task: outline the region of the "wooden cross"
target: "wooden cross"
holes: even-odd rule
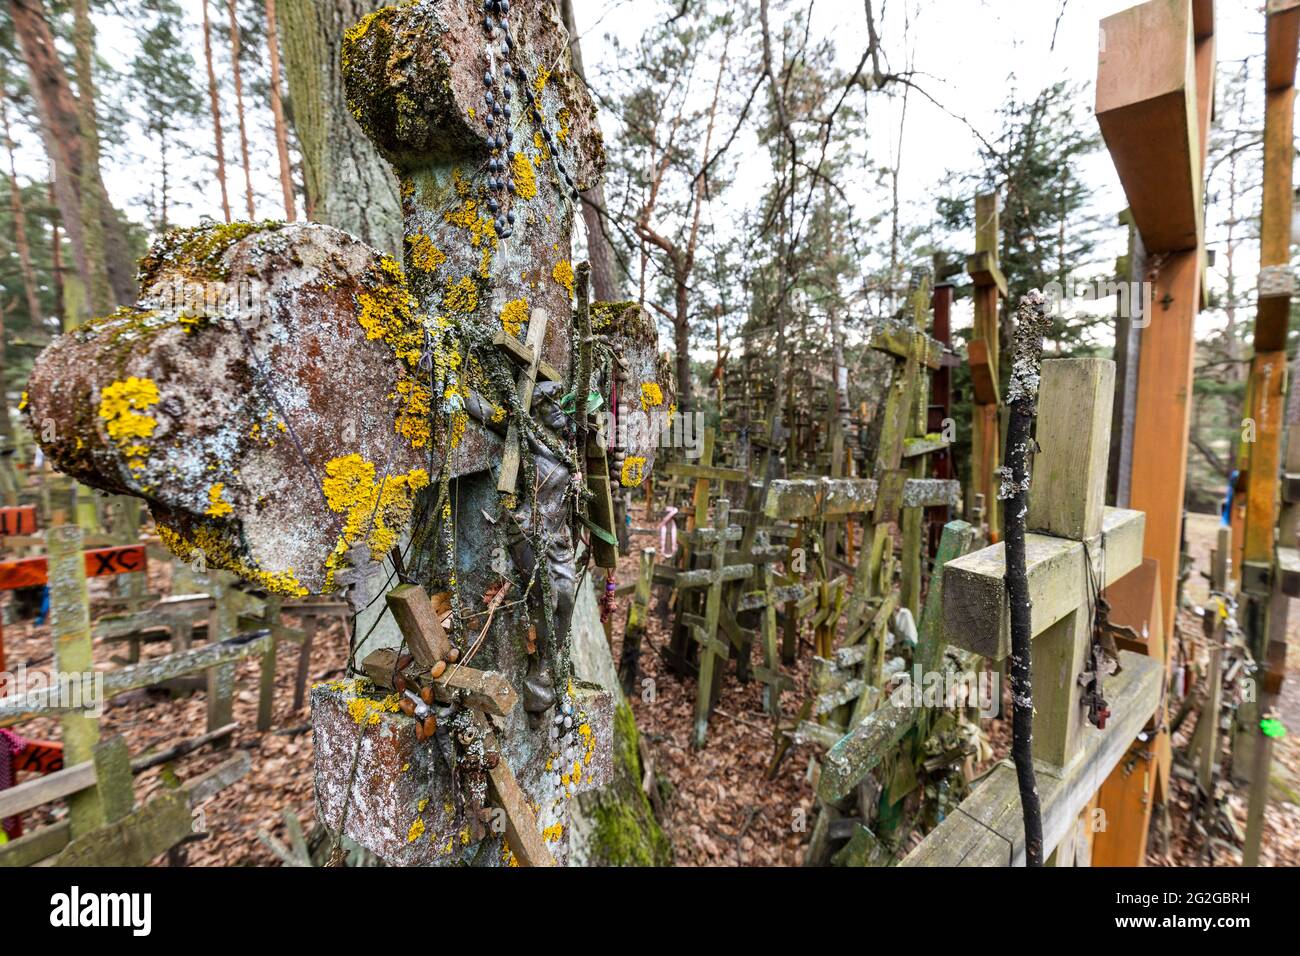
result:
[[[1149,301],[1162,304],[1154,319],[1140,330],[1131,433],[1122,442],[1131,447],[1128,506],[1146,513],[1145,556],[1158,562],[1163,622],[1172,629],[1177,609],[1186,472],[1169,464],[1186,459],[1189,447],[1195,319],[1203,303],[1202,266],[1204,259],[1204,175],[1215,94],[1214,4],[1208,0],[1140,3],[1100,21],[1106,42],[1099,51],[1095,110],[1098,124],[1129,203],[1131,219],[1145,251],[1147,267],[1141,277],[1153,283]],[[1278,339],[1268,343],[1269,321],[1264,320],[1265,339],[1254,342],[1257,356],[1281,347]],[[1110,820],[1123,828],[1125,815],[1121,807],[1102,805]],[[1158,774],[1152,793],[1162,793],[1166,782]],[[1162,746],[1167,746],[1167,731],[1157,730]]]
[[[687,517],[687,535],[676,561],[677,567],[687,571],[695,566],[691,533],[707,526],[712,482],[745,481],[747,473],[738,469],[721,468],[714,465],[716,442],[716,432],[712,427],[706,427],[703,434],[699,459],[694,463],[672,462],[663,469],[669,476],[694,481],[691,510]],[[685,669],[691,656],[690,649],[693,638],[690,628],[679,626],[674,629],[671,648],[673,661],[679,670]],[[678,600],[684,602],[681,611],[698,613],[700,609],[692,604],[692,595],[683,594],[678,584]]]
[[[698,548],[707,548],[711,561],[711,568],[678,573],[675,583],[679,591],[707,587],[703,616],[684,612],[680,618],[700,648],[699,669],[693,741],[696,748],[704,746],[715,686],[715,669],[729,657],[729,645],[718,637],[719,632],[734,628],[734,621],[723,616],[723,588],[727,582],[748,580],[754,573],[754,565],[750,563],[727,565],[727,547],[729,542],[739,542],[743,534],[741,526],[730,524],[730,501],[724,498],[717,501],[713,528],[700,528],[693,532],[693,540]]]
[[[1080,677],[1089,669],[1096,592],[1142,565],[1143,513],[1104,507],[1114,375],[1113,362],[1097,359],[1057,359],[1043,362],[1037,435],[1040,451],[1033,462],[1026,542],[1026,562],[1033,632],[1032,679],[1034,710],[1033,754],[1040,764],[1039,787],[1043,810],[1045,853],[1062,840],[1160,701],[1162,665],[1153,659],[1121,651],[1121,672],[1102,684],[1111,717],[1104,730],[1088,725]],[[944,639],[953,646],[997,661],[1011,653],[1004,547],[1001,543],[947,562],[942,587]],[[1014,772],[1002,766],[909,857],[913,864],[1012,862],[1023,854],[1023,830]]]
[[[495,335],[493,342],[522,367],[517,386],[517,393],[520,406],[526,413],[531,411],[534,391],[538,380],[556,382],[561,380],[561,373],[542,358],[542,352],[546,337],[548,318],[544,310],[535,309],[531,312],[525,340],[522,344],[504,329]],[[497,488],[502,493],[513,494],[517,489],[521,450],[517,424],[512,421],[508,428]],[[579,400],[579,406],[585,405],[584,400]]]
[[[972,458],[968,503],[973,503],[978,495],[984,495],[990,542],[1000,540],[1000,523],[996,473],[1000,461],[999,390],[999,303],[1008,293],[1007,281],[999,267],[999,247],[1000,239],[999,215],[1000,195],[994,192],[977,196],[975,201],[976,251],[966,259],[966,269],[974,285],[974,331],[968,350],[969,363],[973,389]],[[967,516],[974,522],[972,513]]]
[[[886,756],[923,717],[924,709],[914,705],[910,685],[905,685],[887,697],[879,708],[851,723],[847,734],[832,744],[823,761],[817,787],[818,796],[824,801],[833,802],[842,798]],[[945,526],[937,554],[924,614],[921,621],[914,661],[923,675],[934,672],[942,662],[944,643],[942,639],[942,602],[944,571],[948,563],[968,551],[974,536],[972,527],[964,521],[954,521]]]
[[[428,594],[416,585],[401,585],[386,597],[417,663],[401,674],[410,678],[413,687],[423,683],[430,685],[437,700],[449,702],[462,693],[465,704],[479,712],[478,723],[489,751],[498,751],[490,726],[482,715],[505,717],[514,709],[519,697],[502,675],[446,662],[451,645],[433,610]],[[507,839],[516,859],[525,866],[556,866],[556,860],[544,841],[537,825],[537,819],[503,753],[496,765],[487,771],[491,796],[504,813]],[[398,673],[396,651],[380,648],[368,656],[363,667],[378,687],[390,686]],[[426,671],[439,663],[444,664],[436,678]]]
[[[903,536],[902,603],[917,617],[920,609],[923,539],[923,511],[919,509],[945,502],[916,500],[917,485],[908,494],[907,482],[924,480],[926,455],[945,446],[940,436],[927,433],[929,373],[942,365],[943,346],[924,332],[930,303],[929,273],[919,269],[914,276],[909,321],[885,326],[873,335],[870,347],[892,357],[894,368],[882,415],[882,423],[873,474],[880,487],[872,525],[864,539],[863,557],[859,564],[859,580],[877,578],[885,525],[901,519]],[[951,490],[948,497],[956,499]]]

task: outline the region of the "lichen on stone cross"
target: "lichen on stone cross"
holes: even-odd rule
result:
[[[574,571],[568,534],[532,535],[538,527],[567,532],[566,470],[525,468],[519,501],[502,500],[491,474],[508,423],[520,424],[532,452],[562,466],[571,453],[555,425],[555,388],[534,422],[513,403],[518,366],[491,341],[497,329],[521,336],[535,311],[549,317],[543,359],[568,377],[573,363],[571,234],[574,192],[594,182],[603,159],[589,98],[568,67],[567,42],[551,3],[511,10],[493,0],[491,35],[480,3],[425,0],[379,11],[348,33],[343,64],[359,119],[401,175],[408,231],[405,268],[337,230],[316,223],[207,225],[163,236],[142,264],[140,302],[59,338],[37,361],[24,402],[29,423],[58,467],[91,486],[146,499],[164,540],[179,556],[233,571],[269,590],[295,595],[335,591],[398,545],[408,549],[407,570],[428,588],[459,593],[463,604],[449,626],[460,651],[484,628],[485,597],[504,576],[529,589],[496,559],[503,552],[517,568],[544,561]],[[464,814],[437,748],[416,746],[412,722],[356,679],[313,690],[321,818],[340,826],[346,805],[349,833],[390,860],[422,864],[452,858],[502,863],[510,857],[459,842]],[[521,786],[539,806],[539,825],[560,843],[566,799],[599,781],[598,765],[609,738],[608,706],[564,670],[549,675],[568,714],[515,711],[498,719],[495,735]],[[538,658],[528,653],[529,610],[512,600],[498,611],[471,666],[495,671],[523,692]],[[656,367],[653,324],[631,322],[601,332],[613,354],[633,354],[634,379],[623,390],[667,396],[649,374]],[[420,804],[444,795],[454,812],[435,824]],[[557,621],[549,652],[559,660],[567,631]],[[358,747],[366,772],[354,782],[347,775]],[[633,458],[653,458],[644,436]],[[541,485],[536,507],[522,490]]]
[[[342,53],[343,77],[353,115],[399,176],[405,223],[405,261],[412,288],[424,311],[439,325],[458,324],[470,341],[461,387],[483,392],[497,402],[496,415],[504,417],[512,365],[492,361],[482,345],[501,329],[522,341],[534,313],[542,312],[548,321],[542,359],[566,376],[573,356],[571,316],[575,277],[570,240],[579,190],[595,184],[604,166],[604,154],[590,95],[570,67],[567,37],[553,2],[528,2],[507,6],[475,0],[417,0],[376,11],[346,32]],[[456,474],[486,467],[500,456],[500,443],[491,430],[467,424],[456,451]],[[454,411],[469,394],[437,396]]]

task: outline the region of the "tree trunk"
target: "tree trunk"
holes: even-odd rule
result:
[[[65,300],[64,291],[63,241],[60,220],[61,216],[57,215],[51,221],[51,275],[53,290],[53,312],[59,319],[61,326],[64,321]],[[48,187],[49,201],[57,208],[56,198],[57,190],[53,177],[53,170],[51,170],[52,177]]]
[[[678,407],[685,414],[696,410],[691,367],[689,317],[689,275],[675,275],[675,286],[674,346],[676,366]]]
[[[288,141],[281,90],[281,75],[278,30],[276,14],[276,0],[266,0],[267,38],[270,62],[270,99],[273,116],[286,220],[290,222],[296,221],[296,206],[288,147]]]
[[[0,89],[0,120],[3,126],[4,143],[9,158],[8,173],[11,197],[11,208],[14,224],[14,235],[15,247],[18,254],[21,278],[30,321],[34,327],[41,323],[43,313],[40,306],[30,245],[27,234],[26,213],[14,161],[14,147],[8,115],[7,83],[4,89]],[[0,341],[0,369],[4,368],[3,355],[3,343]]]
[[[342,83],[339,55],[343,31],[383,4],[383,0],[278,0],[285,70],[291,101],[293,121],[302,152],[307,202],[311,218],[338,227],[384,252],[401,255],[403,223],[397,183],[392,171],[354,121],[348,109]]]
[[[583,219],[586,229],[588,257],[592,271],[593,301],[617,301],[623,298],[622,284],[618,265],[605,223],[607,207],[602,182],[581,194]],[[574,71],[583,83],[587,83],[582,57],[572,0],[561,0],[560,6],[564,22],[570,37],[569,45]]]
[[[241,159],[245,174],[246,188],[245,197],[249,222],[256,221],[253,189],[252,185],[245,112],[243,102],[242,73],[240,67],[241,39],[239,26],[236,13],[236,0],[228,0],[227,6],[231,33],[232,61],[237,117],[240,139]]]
[[[0,299],[0,449],[8,450],[14,448],[13,435],[13,429],[10,413],[7,384],[3,377],[3,372],[7,365],[5,321],[5,303]],[[5,505],[12,504],[6,500]]]
[[[94,33],[89,14],[89,0],[73,0],[75,61],[79,128],[82,142],[83,156],[78,178],[86,255],[90,271],[86,291],[92,315],[103,315],[111,312],[115,303],[108,277],[107,256],[108,232],[105,227],[105,209],[108,200],[99,174],[99,144],[93,71],[94,53]]]
[[[224,218],[227,223],[232,221],[225,171],[224,143],[221,123],[220,100],[213,60],[211,37],[211,24],[209,14],[209,0],[201,0],[202,5],[204,40],[204,51],[208,81],[209,102],[213,125],[216,160],[216,171],[221,193],[222,207]]]
[[[104,287],[103,275],[107,272],[107,285],[118,305],[135,300],[134,267],[120,221],[107,198],[98,167],[98,136],[94,124],[93,82],[86,82],[87,110],[94,141],[87,141],[78,104],[56,49],[42,0],[8,0],[11,18],[28,71],[40,121],[40,130],[46,153],[55,169],[54,194],[72,248],[76,268],[88,291]],[[97,255],[88,248],[87,224],[83,214],[84,187],[88,185],[94,192],[90,205],[99,209],[91,245],[97,247]],[[79,20],[78,72],[83,72],[83,53],[93,53],[93,36],[87,16]]]

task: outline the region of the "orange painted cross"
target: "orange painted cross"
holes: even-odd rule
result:
[[[31,535],[35,533],[37,527],[36,510],[35,506],[22,506],[18,507],[6,507],[0,508],[0,537],[27,535]]]
[[[84,552],[86,573],[87,577],[107,576],[147,570],[147,555],[144,545],[136,545],[95,549]],[[27,558],[0,562],[0,591],[46,585],[48,578],[48,562],[45,556]]]

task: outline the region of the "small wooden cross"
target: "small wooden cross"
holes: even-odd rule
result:
[[[524,343],[502,329],[494,338],[494,344],[522,366],[517,385],[517,393],[520,405],[525,413],[531,412],[533,397],[538,380],[556,382],[561,381],[561,373],[542,358],[548,324],[548,316],[543,309],[532,309]],[[510,494],[516,492],[521,456],[520,439],[516,422],[511,421],[508,428],[497,486],[499,492]]]
[[[718,637],[719,629],[727,631],[729,622],[724,619],[722,601],[724,583],[749,579],[755,571],[752,563],[727,565],[727,547],[729,542],[739,542],[743,534],[742,527],[730,525],[730,501],[724,498],[717,501],[713,528],[696,530],[691,537],[699,548],[708,548],[712,567],[677,574],[676,583],[679,590],[707,587],[704,615],[683,613],[681,619],[700,648],[700,658],[693,742],[696,747],[703,747],[712,703],[715,672],[719,661],[725,661],[729,654],[729,645]]]
[[[507,838],[517,860],[525,866],[555,866],[556,862],[538,830],[536,817],[503,753],[496,765],[488,769],[489,787],[493,797],[504,813]],[[429,679],[436,698],[448,703],[459,692],[464,692],[464,703],[481,714],[477,721],[484,734],[488,751],[498,751],[488,723],[481,715],[490,714],[500,717],[508,715],[518,701],[517,694],[501,675],[454,664]],[[416,585],[402,585],[388,596],[389,605],[417,661],[439,653],[438,648],[451,649],[446,634],[433,613],[428,595]],[[380,648],[368,656],[362,667],[380,687],[390,683],[396,672],[396,651]],[[389,682],[383,682],[384,673],[390,675]]]

